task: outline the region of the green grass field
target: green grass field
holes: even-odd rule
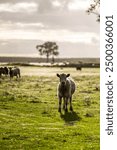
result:
[[[100,150],[100,122],[99,117],[100,111],[99,104],[100,106],[99,87],[99,69],[94,69],[86,68],[81,71],[77,71],[73,68],[66,68],[62,69],[56,68],[48,68],[26,67],[21,67],[22,78],[18,80],[14,79],[10,81],[9,77],[3,77],[0,81],[0,144],[0,150],[33,150],[31,149],[39,150]],[[73,103],[74,112],[65,113],[62,110],[62,114],[58,113],[58,101],[56,93],[57,85],[59,80],[56,76],[57,71],[59,73],[63,72],[70,73],[75,81],[76,85],[76,91],[73,97],[72,105]]]

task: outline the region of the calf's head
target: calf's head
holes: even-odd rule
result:
[[[70,74],[66,74],[62,73],[64,74],[57,74],[57,77],[59,77],[60,81],[61,84],[64,85],[66,84],[67,78],[68,76],[69,78]]]

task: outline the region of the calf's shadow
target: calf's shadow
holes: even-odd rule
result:
[[[63,115],[61,112],[60,117],[66,122],[64,123],[70,124],[74,124],[74,122],[82,120],[81,119],[80,115],[79,117],[77,113],[73,111],[74,112],[65,112]]]

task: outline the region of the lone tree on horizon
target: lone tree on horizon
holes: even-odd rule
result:
[[[100,0],[92,0],[94,1],[91,5],[90,3],[90,7],[88,8],[86,12],[89,14],[91,14],[91,13],[96,15],[97,16],[97,20],[96,21],[100,22],[100,15],[99,11],[100,5]]]
[[[54,57],[55,56],[59,55],[58,48],[58,44],[57,46],[56,42],[52,42],[48,41],[40,45],[37,45],[36,48],[39,52],[40,55],[46,55],[46,62],[49,62],[49,57],[52,56],[52,62],[54,63],[55,60]]]

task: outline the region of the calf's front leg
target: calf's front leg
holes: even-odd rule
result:
[[[61,112],[61,109],[62,97],[59,97],[59,105],[58,112]]]
[[[65,96],[63,99],[63,108],[65,111]]]
[[[68,112],[67,106],[68,104],[68,98],[66,98],[65,101],[65,112]]]

